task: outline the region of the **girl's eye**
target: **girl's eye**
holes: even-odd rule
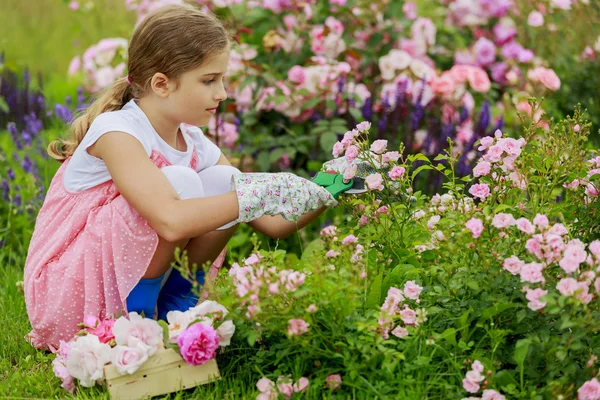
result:
[[[209,80],[203,82],[207,85],[208,85],[212,84],[215,80],[213,79]]]

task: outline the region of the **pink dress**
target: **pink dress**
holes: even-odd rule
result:
[[[144,274],[155,252],[158,242],[158,235],[121,195],[112,180],[75,194],[68,192],[64,187],[63,181],[65,170],[71,158],[67,158],[58,170],[51,183],[44,203],[38,215],[27,258],[24,274],[24,288],[27,311],[33,330],[25,337],[34,347],[42,349],[47,348],[54,352],[58,347],[60,340],[69,341],[79,329],[77,325],[89,314],[102,318],[124,311],[128,295]],[[150,157],[154,164],[160,168],[171,164],[160,152],[153,150]],[[214,275],[222,265],[225,254],[224,249],[211,268],[209,275]],[[195,170],[198,160],[195,149],[189,166]]]

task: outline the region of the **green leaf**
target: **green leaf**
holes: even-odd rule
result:
[[[269,158],[271,163],[273,163],[279,160],[285,152],[285,150],[281,148],[280,148],[273,150],[270,154]]]
[[[448,328],[441,334],[437,334],[437,338],[435,339],[443,339],[454,346],[458,345],[457,344],[456,339],[456,329],[452,328]]]
[[[337,135],[333,132],[326,132],[320,136],[320,144],[322,149],[327,153],[331,152],[335,143],[337,142]]]
[[[160,325],[163,330],[163,342],[165,343],[169,343],[169,331],[167,322],[163,320],[158,320],[158,324]]]
[[[365,308],[373,308],[380,305],[381,296],[382,288],[383,275],[383,271],[378,275],[377,275],[372,284],[365,304]]]
[[[517,341],[514,357],[516,362],[519,367],[521,386],[523,386],[523,382],[524,364],[526,358],[531,344],[531,339],[522,339]]]
[[[415,268],[412,264],[400,264],[395,267],[388,273],[383,281],[382,288],[382,293],[387,293],[388,289],[395,285],[399,285],[403,283],[406,275],[412,272],[416,275],[418,275],[419,268]]]
[[[0,97],[0,111],[4,112],[2,113],[7,113],[9,112],[9,108],[8,104],[3,97]]]
[[[349,111],[350,115],[357,121],[359,121],[363,119],[362,113],[359,109],[355,108],[350,108]]]
[[[248,334],[247,339],[248,343],[250,346],[254,346],[257,340],[260,336],[260,333],[256,331],[250,331]]]
[[[502,370],[497,372],[494,374],[494,383],[500,387],[507,386],[512,384],[516,387],[518,384],[514,377],[512,373],[506,370]]]
[[[315,97],[309,100],[301,106],[301,109],[304,110],[308,109],[313,108],[318,105],[321,101],[321,100],[319,97]]]
[[[520,305],[513,303],[498,303],[491,307],[487,308],[482,311],[481,321],[484,321],[508,309],[517,307]]]
[[[431,166],[429,165],[423,165],[419,167],[412,173],[412,177],[414,178],[419,173],[424,170],[431,170],[435,169]]]
[[[301,260],[303,261],[307,261],[311,259],[316,252],[322,251],[325,245],[325,244],[319,237],[308,244],[303,251],[301,256]]]
[[[258,155],[256,162],[261,171],[268,171],[270,168],[271,163],[270,158],[269,152],[267,151],[261,151]]]

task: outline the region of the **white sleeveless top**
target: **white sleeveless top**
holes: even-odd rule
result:
[[[184,124],[180,128],[187,145],[187,151],[179,151],[166,143],[155,130],[146,115],[136,103],[135,100],[130,100],[121,110],[103,113],[94,119],[83,140],[75,151],[65,171],[64,180],[65,189],[72,193],[77,193],[108,181],[112,179],[104,161],[89,154],[86,150],[92,145],[105,133],[115,131],[127,133],[136,138],[143,146],[149,157],[154,149],[159,152],[173,165],[189,166],[194,148],[198,156],[197,172],[216,164],[221,154],[220,148],[206,138],[200,128]]]

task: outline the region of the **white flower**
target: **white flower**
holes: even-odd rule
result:
[[[394,49],[390,51],[389,56],[391,59],[396,70],[402,70],[406,68],[411,64],[412,58],[408,52],[402,50]]]
[[[193,317],[198,318],[207,315],[207,314],[220,313],[224,316],[228,314],[228,310],[222,305],[215,301],[210,300],[206,300],[198,305],[190,309],[189,311]]]
[[[420,79],[424,79],[427,81],[431,79],[435,74],[432,68],[427,64],[423,61],[418,59],[413,59],[410,64],[410,69],[415,76]]]
[[[82,386],[86,387],[90,387],[94,386],[97,380],[103,378],[103,369],[105,365],[111,361],[111,356],[112,348],[107,344],[101,343],[96,335],[86,335],[78,338],[71,345],[70,351],[66,366],[69,373],[72,377],[79,379]]]
[[[114,348],[112,352],[111,362],[117,369],[120,374],[134,374],[148,359],[148,355],[147,348],[141,344],[133,347],[119,345]]]
[[[184,312],[176,310],[167,312],[167,316],[169,335],[169,342],[176,343],[179,335],[183,330],[185,330],[194,319],[190,312]]]
[[[235,326],[232,321],[228,320],[220,325],[217,329],[217,333],[219,336],[219,346],[226,346],[230,344],[231,337],[232,337],[235,331]]]
[[[148,352],[148,356],[153,355],[157,350],[163,346],[163,330],[156,320],[147,318],[143,318],[135,312],[131,312],[128,319],[125,317],[120,317],[115,323],[113,327],[113,332],[117,345],[124,345],[134,347],[140,344],[147,347]]]

